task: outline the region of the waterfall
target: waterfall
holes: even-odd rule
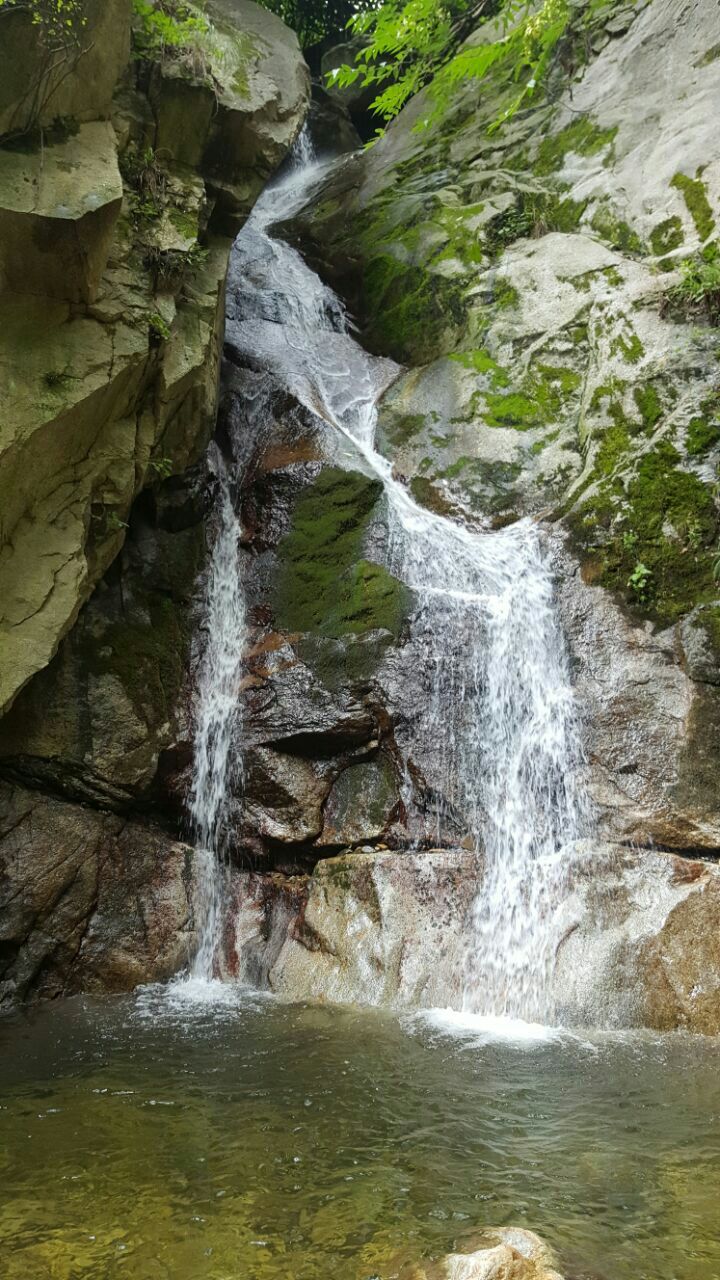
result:
[[[223,858],[227,842],[227,812],[229,799],[242,767],[238,743],[239,689],[245,632],[244,598],[239,570],[240,525],[233,506],[230,481],[223,458],[217,453],[218,485],[217,529],[208,572],[205,607],[206,643],[199,674],[195,711],[195,738],[193,777],[189,806],[195,838],[198,887],[199,944],[191,968],[191,977],[209,982],[214,977],[214,961],[220,932],[223,882]]]
[[[546,1020],[552,1019],[551,977],[563,883],[562,847],[582,834],[584,810],[574,780],[582,755],[563,640],[554,612],[552,577],[539,528],[527,518],[499,532],[475,531],[419,507],[374,445],[379,396],[401,370],[390,361],[367,355],[352,336],[341,302],[291,247],[271,235],[272,224],[304,203],[321,170],[310,154],[262,197],[237,242],[243,268],[232,329],[233,344],[254,366],[266,368],[297,399],[353,445],[385,487],[389,529],[387,568],[414,590],[417,604],[412,633],[422,646],[432,685],[426,707],[419,708],[425,731],[437,744],[438,788],[462,814],[482,870],[466,965],[465,1008],[483,1013]],[[194,812],[221,813],[227,751],[223,728],[212,754],[219,767],[216,783],[198,790]],[[215,660],[228,680],[220,699],[230,695],[237,675],[237,648],[224,649]],[[236,608],[231,584],[225,592],[230,613]],[[199,737],[198,759],[208,753]]]

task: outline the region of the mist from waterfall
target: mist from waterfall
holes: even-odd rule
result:
[[[367,355],[354,339],[341,302],[290,246],[271,235],[272,225],[305,203],[322,170],[307,151],[282,180],[263,194],[239,240],[243,298],[251,303],[233,324],[233,344],[255,365],[267,369],[293,396],[353,445],[385,487],[389,533],[386,567],[413,590],[417,604],[411,627],[431,675],[431,696],[417,712],[437,749],[435,786],[440,795],[453,796],[478,855],[479,889],[467,955],[464,1007],[472,1012],[552,1021],[551,971],[559,933],[565,863],[561,849],[583,834],[586,818],[575,780],[582,753],[564,644],[554,610],[552,577],[539,526],[526,518],[499,532],[476,531],[418,506],[375,447],[376,407],[381,394],[401,371],[391,361]],[[201,847],[218,853],[240,658],[239,635],[243,627],[241,591],[237,581],[237,523],[230,509],[215,550],[208,608],[209,644],[200,688],[193,814]],[[195,962],[205,973],[213,967],[209,931]],[[208,925],[217,928],[217,897],[213,897],[206,914]]]

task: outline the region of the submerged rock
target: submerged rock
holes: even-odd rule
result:
[[[474,1243],[473,1251],[449,1254],[439,1265],[417,1273],[417,1280],[518,1280],[563,1280],[555,1267],[556,1257],[539,1236],[529,1230],[511,1227],[484,1230]]]

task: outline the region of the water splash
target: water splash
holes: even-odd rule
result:
[[[375,447],[376,407],[382,392],[401,371],[393,362],[368,355],[355,341],[340,301],[291,247],[271,235],[272,225],[305,203],[323,168],[312,162],[292,169],[282,183],[264,194],[237,243],[244,270],[231,331],[232,345],[279,380],[303,404],[355,447],[385,487],[389,533],[386,567],[413,589],[417,602],[412,639],[424,652],[424,668],[431,673],[429,697],[418,711],[425,739],[436,743],[434,786],[448,809],[461,813],[468,836],[485,864],[468,950],[464,1005],[466,1010],[535,1021],[552,1021],[551,969],[557,943],[563,880],[562,846],[580,837],[586,818],[574,779],[582,755],[563,641],[554,610],[552,579],[538,526],[525,519],[500,532],[478,532],[419,507]],[[435,835],[440,834],[446,814],[440,805]]]

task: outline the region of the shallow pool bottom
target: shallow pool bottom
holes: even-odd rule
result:
[[[535,1229],[558,1250],[567,1277],[597,1280],[720,1280],[720,1043],[691,1037],[540,1035],[441,1014],[413,1018],[314,1006],[290,1006],[232,989],[211,993],[150,989],[131,999],[61,1001],[0,1022],[0,1274],[12,1280],[323,1280],[392,1280],[404,1264],[459,1248],[480,1227],[511,1223]]]

